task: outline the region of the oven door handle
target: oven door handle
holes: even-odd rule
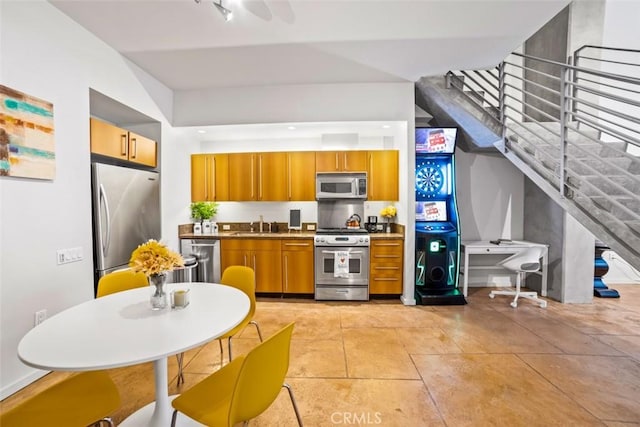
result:
[[[332,251],[322,250],[322,253],[325,254],[334,254],[334,255],[338,253],[338,251]],[[348,251],[349,255],[354,254],[362,254],[365,252],[359,251]]]

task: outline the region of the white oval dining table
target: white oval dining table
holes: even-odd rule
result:
[[[85,371],[107,369],[132,365],[152,361],[154,366],[155,392],[155,402],[140,409],[125,420],[120,426],[169,426],[172,412],[168,390],[168,376],[167,361],[168,357],[199,346],[223,335],[241,322],[249,312],[250,304],[248,296],[238,289],[218,284],[192,282],[169,284],[168,290],[190,288],[190,304],[182,309],[151,310],[149,289],[145,287],[117,293],[85,302],[56,314],[28,332],[18,344],[18,356],[25,364],[40,369],[56,371]]]

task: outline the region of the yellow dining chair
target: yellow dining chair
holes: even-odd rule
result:
[[[179,412],[207,426],[220,426],[231,427],[240,422],[246,423],[267,410],[277,397],[283,387],[287,388],[299,426],[303,425],[302,420],[291,387],[284,381],[288,370],[290,346],[294,323],[290,323],[278,332],[254,348],[246,355],[238,357],[186,391],[172,401],[174,409],[171,427],[175,426]]]
[[[0,426],[7,427],[41,426],[58,427],[81,427],[106,423],[111,426],[115,425],[108,416],[120,406],[120,398],[117,388],[107,373],[103,371],[90,371],[76,374],[39,393],[6,412],[0,414]]]
[[[98,284],[96,296],[99,298],[107,295],[135,288],[143,287],[149,285],[146,276],[140,272],[134,272],[131,270],[122,270],[109,273],[100,278]]]
[[[111,294],[123,291],[141,287],[149,286],[147,277],[142,273],[128,269],[109,273],[100,278],[99,282],[98,282],[97,297],[102,297]],[[184,353],[176,354],[178,369],[177,385],[184,383],[183,366]]]
[[[255,274],[253,269],[249,267],[237,265],[238,266],[230,266],[225,269],[219,283],[234,287],[242,291],[247,294],[250,300],[250,308],[249,312],[243,321],[229,332],[219,338],[221,362],[222,366],[223,354],[223,349],[222,340],[227,339],[228,343],[229,361],[232,361],[232,348],[231,339],[249,324],[253,324],[256,328],[260,341],[263,341],[262,335],[258,323],[253,319],[256,309],[255,284]]]

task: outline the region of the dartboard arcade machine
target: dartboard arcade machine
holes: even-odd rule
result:
[[[464,297],[458,289],[460,246],[460,232],[456,196],[454,152],[457,132],[457,128],[416,128],[415,138],[416,146],[415,193],[416,199],[416,267],[415,294],[417,303],[423,305],[459,305],[466,304]]]

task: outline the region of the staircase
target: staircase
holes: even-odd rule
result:
[[[416,85],[416,103],[432,113],[439,126],[457,126],[462,137],[459,147],[465,151],[503,154],[551,198],[634,267],[640,270],[640,51],[596,46],[584,46],[576,51],[566,65],[514,52],[494,69],[450,72],[444,77],[423,78]]]

